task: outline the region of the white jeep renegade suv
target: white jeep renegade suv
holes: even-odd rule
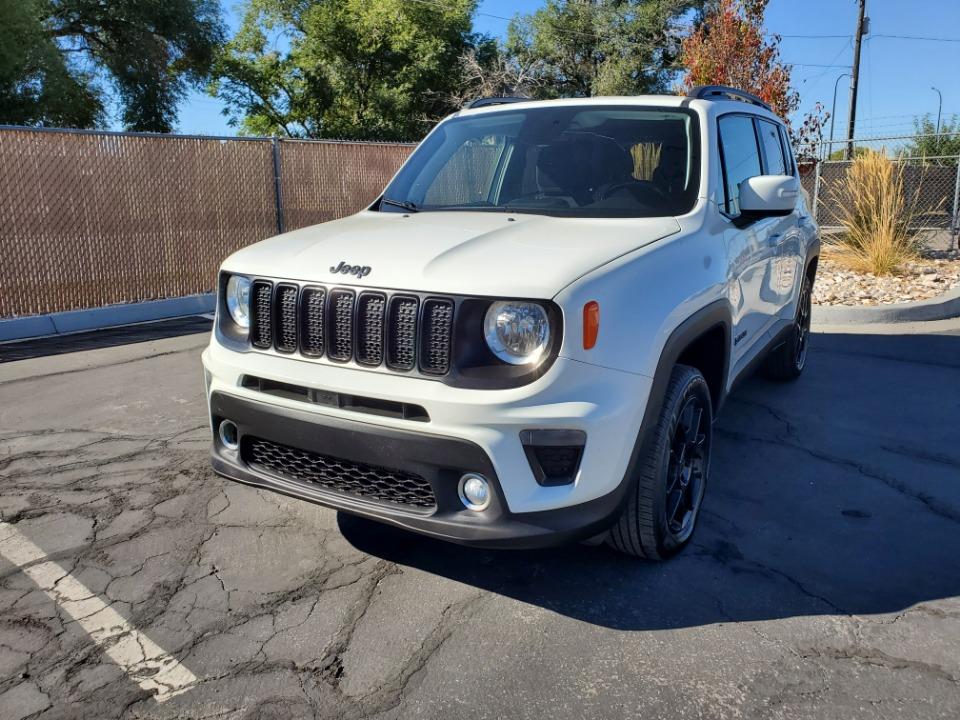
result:
[[[228,478],[447,540],[493,547],[530,547],[603,535],[618,550],[651,559],[665,559],[683,548],[694,531],[709,472],[713,421],[735,381],[760,363],[774,379],[795,379],[804,368],[819,241],[783,124],[760,100],[729,87],[706,87],[687,96],[607,97],[536,102],[504,98],[482,100],[437,124],[371,207],[351,217],[284,234],[234,253],[222,266],[215,331],[203,358],[212,428],[214,470]]]

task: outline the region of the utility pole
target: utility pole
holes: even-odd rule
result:
[[[862,38],[866,31],[865,23],[869,21],[865,19],[866,0],[858,0],[859,8],[857,29],[855,39],[854,59],[852,71],[850,94],[848,136],[848,142],[844,159],[851,160],[854,154],[854,146],[853,141],[855,130],[860,61]]]

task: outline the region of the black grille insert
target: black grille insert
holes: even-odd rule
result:
[[[399,370],[408,371],[413,369],[416,364],[416,354],[419,302],[418,298],[410,296],[394,296],[390,302],[388,325],[388,338],[387,363],[389,367]]]
[[[442,298],[429,298],[424,302],[423,315],[423,330],[421,339],[420,358],[421,370],[425,373],[439,375],[445,374],[449,371],[450,363],[454,305],[451,300]]]
[[[382,293],[362,293],[358,299],[357,316],[357,338],[356,359],[358,363],[371,366],[378,366],[383,362],[384,350],[384,326],[386,298]]]
[[[272,284],[266,281],[258,280],[253,283],[252,289],[251,312],[251,341],[254,346],[263,349],[270,348],[273,342],[272,293]]]
[[[301,482],[316,485],[325,489],[370,499],[427,509],[435,508],[436,503],[432,488],[426,479],[414,473],[351,461],[295,448],[255,437],[248,437],[243,440],[241,451],[243,460],[256,469],[261,469],[269,473]]]
[[[318,357],[322,355],[324,350],[325,306],[326,292],[324,288],[314,287],[305,287],[301,295],[301,325],[300,329],[301,345],[301,354],[310,357]]]
[[[327,325],[328,341],[327,354],[329,358],[343,362],[351,360],[353,356],[353,345],[354,293],[348,290],[336,289],[329,292]]]
[[[275,325],[276,331],[275,346],[278,351],[286,353],[293,353],[297,348],[297,305],[299,290],[297,286],[286,284],[279,284],[276,291],[275,304]]]

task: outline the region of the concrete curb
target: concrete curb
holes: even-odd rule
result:
[[[893,323],[944,320],[960,316],[960,286],[937,297],[921,301],[875,306],[828,306],[814,305],[813,313],[818,323],[831,325],[875,323]]]
[[[104,307],[0,320],[0,342],[87,331],[183,316],[211,313],[215,308],[215,296],[211,293],[177,298],[126,304],[110,305]]]

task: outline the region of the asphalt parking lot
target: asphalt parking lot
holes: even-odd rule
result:
[[[805,377],[788,387],[751,379],[736,391],[718,424],[714,461],[702,523],[688,552],[666,565],[642,564],[602,548],[579,546],[536,552],[495,552],[462,548],[339,517],[335,512],[222,481],[211,473],[199,356],[204,320],[0,348],[0,526],[0,718],[682,718],[958,718],[960,707],[960,321],[930,324],[922,328],[818,328]]]

